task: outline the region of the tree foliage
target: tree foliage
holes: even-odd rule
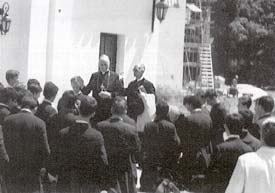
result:
[[[275,51],[275,0],[217,0],[213,6],[214,12],[213,16],[214,24],[214,48],[217,55],[214,65],[220,65],[224,71],[224,75],[229,83],[235,74],[239,74],[241,81],[259,85],[260,86],[274,84],[275,82],[275,57],[274,59]]]

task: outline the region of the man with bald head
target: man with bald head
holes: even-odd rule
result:
[[[96,111],[95,120],[95,122],[97,122],[105,120],[111,116],[111,107],[113,98],[117,96],[122,92],[123,88],[121,83],[119,80],[119,75],[116,73],[109,70],[110,60],[108,56],[106,55],[101,55],[99,59],[99,71],[94,73],[93,73],[87,86],[82,89],[82,93],[85,95],[89,95],[90,92],[93,91],[92,96],[96,99],[98,103],[98,107]]]
[[[144,105],[140,95],[141,92],[144,92],[148,94],[155,94],[155,88],[153,84],[149,81],[143,77],[144,71],[145,73],[145,65],[143,64],[138,64],[140,65],[135,65],[133,69],[135,80],[129,83],[129,84],[126,90],[127,98],[128,114],[132,119],[137,120],[137,116],[143,113],[144,109]]]

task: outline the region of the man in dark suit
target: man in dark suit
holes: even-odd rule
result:
[[[17,105],[16,99],[17,101],[17,94],[15,89],[11,87],[7,87],[0,91],[0,125],[2,125],[4,121],[5,118],[11,113],[10,110],[12,108]]]
[[[224,104],[219,101],[218,100],[216,91],[212,89],[206,91],[205,96],[207,103],[207,104],[211,106],[210,116],[212,120],[213,126],[212,124],[211,135],[211,140],[213,145],[216,145],[222,142],[223,140],[223,134],[224,130],[223,126],[225,121],[225,116],[227,115],[227,111],[224,105]]]
[[[95,73],[93,73],[87,86],[82,89],[82,93],[87,96],[92,90],[93,92],[93,97],[97,100],[98,104],[98,106],[95,117],[96,122],[102,121],[105,120],[111,116],[111,112],[110,112],[112,104],[112,99],[116,96],[120,95],[122,93],[123,89],[123,88],[120,81],[119,80],[119,75],[116,73],[109,70],[110,61],[108,56],[106,55],[102,55],[99,60],[99,71]]]
[[[137,153],[140,149],[138,136],[134,126],[124,122],[122,116],[126,114],[126,109],[127,107],[125,99],[119,96],[114,102],[111,109],[112,117],[105,121],[100,122],[97,124],[97,128],[102,134],[104,138],[105,146],[107,153],[109,165],[108,169],[109,177],[109,186],[115,188],[118,192],[125,193],[135,193],[137,192],[135,183],[135,179],[133,173],[134,165],[131,156]]]
[[[61,145],[64,149],[61,150],[62,157],[62,161],[61,166],[67,167],[71,174],[70,184],[67,184],[67,188],[71,186],[71,192],[77,193],[80,192],[90,192],[99,193],[101,188],[103,188],[104,182],[106,175],[106,170],[108,162],[103,137],[101,133],[90,126],[89,121],[92,116],[94,116],[97,104],[96,100],[92,97],[84,96],[82,101],[80,105],[80,115],[77,117],[75,122],[72,126],[65,128],[60,131],[61,137]]]
[[[56,97],[58,90],[58,88],[54,83],[50,82],[46,82],[44,86],[44,88],[43,92],[44,98],[43,102],[39,105],[35,115],[41,119],[46,123],[46,126],[48,126],[50,120],[57,112],[52,105]]]
[[[36,112],[35,115],[44,121],[46,125],[47,134],[49,145],[51,150],[51,154],[49,160],[46,161],[47,171],[52,175],[56,174],[56,172],[53,165],[55,164],[56,146],[55,147],[57,132],[55,126],[55,120],[57,113],[55,109],[52,105],[56,97],[58,91],[58,87],[53,83],[50,81],[45,83],[43,92],[44,98],[42,102],[38,107]],[[47,177],[44,182],[44,189],[47,191],[49,183]]]
[[[31,94],[22,98],[22,108],[20,112],[16,114],[10,116],[6,118],[3,125],[3,129],[4,141],[9,158],[9,164],[7,168],[6,176],[8,191],[11,192],[34,192],[40,190],[40,183],[39,179],[41,179],[40,173],[44,165],[44,161],[49,157],[50,151],[48,143],[46,130],[45,123],[40,119],[34,115],[35,110],[38,104]]]
[[[258,134],[254,136],[259,139],[260,139],[260,137],[262,126],[266,123],[264,122],[271,121],[269,120],[275,121],[275,117],[272,113],[274,108],[274,99],[270,96],[262,96],[256,100],[255,107],[255,115],[254,120],[257,125],[257,126],[255,130],[257,131],[254,133]]]
[[[36,79],[29,79],[27,83],[27,90],[28,90],[32,93],[34,97],[37,101],[38,104],[39,102],[38,100],[42,91],[42,89],[40,85],[40,82]]]
[[[227,185],[233,172],[235,166],[237,162],[239,156],[245,153],[252,151],[252,148],[247,145],[240,139],[240,135],[242,131],[242,118],[240,114],[228,114],[225,119],[225,131],[227,136],[225,141],[215,146],[210,165],[209,169],[208,178],[209,182],[211,186],[210,187],[209,192],[213,193],[217,192],[224,192]]]
[[[169,108],[168,104],[164,101],[159,101],[156,106],[156,117],[154,121],[149,123],[145,125],[144,132],[144,140],[142,146],[142,151],[144,155],[143,165],[141,179],[141,191],[146,192],[154,192],[159,184],[159,181],[165,178],[170,178],[174,173],[175,167],[177,163],[177,159],[179,156],[179,150],[180,140],[177,134],[174,124],[168,121],[168,116]]]
[[[140,96],[139,97],[140,92],[145,92],[149,94],[155,94],[155,88],[153,84],[149,81],[143,77],[144,71],[145,73],[145,68],[144,64],[138,64],[140,65],[135,65],[133,70],[135,78],[136,78],[134,81],[130,82],[126,90],[127,100],[127,105],[128,109],[127,112],[130,117],[136,121],[137,120],[137,116],[143,113],[144,109],[144,105],[142,100]]]
[[[181,141],[181,147],[182,157],[180,161],[180,164],[182,168],[183,174],[183,179],[186,184],[190,184],[193,176],[203,173],[207,163],[200,163],[198,160],[198,155],[200,155],[202,151],[206,150],[210,142],[210,131],[212,124],[211,118],[207,112],[201,110],[201,103],[200,99],[196,96],[186,96],[184,99],[183,104],[191,114],[187,117],[182,117],[183,121],[177,120],[177,127],[178,125],[177,131]]]
[[[244,110],[240,110],[239,113],[242,117],[243,125],[243,129],[241,135],[240,133],[240,137],[244,143],[251,147],[254,150],[252,151],[256,151],[260,148],[261,144],[260,140],[259,140],[255,137],[249,132],[252,127],[253,127],[253,122],[252,124],[253,118],[253,112],[248,109]]]

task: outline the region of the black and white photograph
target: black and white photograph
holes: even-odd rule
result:
[[[275,193],[275,0],[0,0],[0,193]]]

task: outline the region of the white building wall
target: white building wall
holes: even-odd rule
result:
[[[8,0],[6,1],[0,1],[0,7],[5,2],[9,2],[10,8],[8,14],[12,20],[9,32],[5,35],[0,35],[0,80],[4,85],[8,85],[7,84],[5,77],[6,70],[13,69],[20,71],[20,81],[26,82],[28,75],[28,54],[29,38],[30,22],[31,4],[32,0],[26,0],[22,1],[16,0]]]
[[[46,53],[47,49],[48,24],[49,12],[49,1],[51,0],[33,0],[31,5],[30,30],[29,40],[28,55],[28,78],[34,78],[39,80],[42,86],[43,86],[46,79],[46,75],[47,65],[46,60],[47,62],[47,57]]]
[[[51,0],[50,5],[49,29],[48,36],[47,63],[47,79],[58,83],[62,89],[70,89],[70,78],[75,75],[81,75],[84,79],[85,83],[88,83],[91,74],[98,70],[98,64],[100,37],[100,32],[118,34],[117,69],[118,72],[123,72],[126,84],[133,79],[132,69],[135,64],[142,62],[149,66],[147,73],[150,80],[152,76],[149,73],[154,73],[157,60],[157,55],[151,55],[153,46],[150,44],[157,44],[157,40],[152,40],[155,35],[151,33],[152,2],[147,0],[130,1],[128,0],[84,0],[80,1],[72,0]]]
[[[132,70],[134,65],[140,63],[144,63],[146,67],[145,77],[156,84],[167,85],[174,87],[181,85],[182,77],[182,57],[184,37],[184,31],[185,5],[180,8],[169,8],[166,19],[161,23],[156,19],[153,34],[151,31],[152,9],[152,1],[144,0],[83,0],[79,1],[75,0],[27,0],[23,1],[9,0],[10,6],[10,14],[12,21],[10,32],[5,36],[0,36],[0,56],[1,60],[0,67],[0,81],[5,82],[4,77],[6,70],[12,68],[21,71],[21,81],[26,82],[28,78],[36,78],[40,80],[42,84],[48,79],[56,83],[60,89],[59,95],[65,90],[70,89],[70,77],[77,75],[83,76],[86,85],[92,73],[98,70],[98,63],[100,40],[100,32],[118,34],[117,67],[116,72],[123,74],[126,87],[130,81],[134,79]]]
[[[184,35],[185,27],[185,6],[178,8],[169,8],[167,14],[166,18],[160,25],[159,33],[158,60],[158,68],[157,81],[159,85],[168,86],[172,87],[177,89],[182,88],[183,64]]]

